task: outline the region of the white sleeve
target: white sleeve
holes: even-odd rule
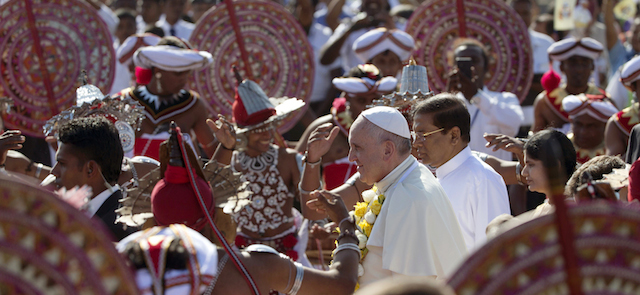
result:
[[[475,202],[476,206],[474,214],[475,216],[475,225],[474,234],[475,232],[474,248],[477,249],[483,245],[486,240],[486,228],[491,221],[496,217],[502,214],[510,214],[510,208],[508,194],[504,183],[502,179],[487,177],[484,181],[484,183],[478,183],[476,184],[482,186],[482,190],[478,192]]]
[[[100,8],[97,12],[101,19],[104,21],[112,35],[115,34],[116,29],[119,22],[119,20],[112,10],[107,6],[103,4],[101,4]]]
[[[516,136],[520,126],[524,120],[524,115],[517,97],[513,94],[508,92],[496,93],[497,92],[490,93],[481,89],[480,88],[472,100],[473,102],[483,114],[489,118],[488,124],[497,126],[500,134],[511,136]]]

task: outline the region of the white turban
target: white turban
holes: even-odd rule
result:
[[[351,94],[362,94],[371,93],[375,92],[383,94],[391,92],[395,90],[397,85],[397,79],[394,77],[388,76],[376,81],[367,77],[360,78],[350,77],[341,77],[335,78],[331,81],[335,87],[341,91]]]
[[[202,294],[211,281],[218,276],[218,257],[217,248],[206,238],[197,232],[181,224],[176,224],[168,227],[154,227],[144,231],[139,231],[128,236],[119,242],[116,247],[121,254],[126,251],[128,244],[140,244],[145,256],[144,260],[163,261],[167,257],[154,257],[154,253],[167,254],[168,247],[172,239],[180,238],[189,255],[189,259],[186,263],[186,268],[181,270],[171,269],[163,269],[164,274],[163,278],[155,279],[150,271],[156,271],[150,266],[135,271],[135,280],[141,294],[165,294],[169,295],[184,294]],[[192,285],[195,281],[198,291],[192,292]],[[149,248],[159,248],[163,250],[154,251]]]
[[[116,57],[119,62],[123,65],[127,66],[130,64],[133,56],[138,48],[149,46],[154,46],[160,41],[161,37],[148,33],[140,34],[133,35],[127,38],[118,48],[116,53]]]
[[[590,58],[595,60],[604,48],[601,43],[600,43],[594,39],[586,37],[587,38],[576,39],[572,37],[554,43],[549,47],[547,51],[551,59],[559,61],[563,61],[573,56],[581,56]]]
[[[415,42],[413,38],[408,34],[400,30],[395,29],[389,30],[385,28],[378,28],[369,31],[355,40],[353,44],[352,48],[355,53],[362,62],[368,62],[377,55],[388,50],[396,54],[399,58],[401,62],[408,60],[414,48]]]
[[[383,129],[384,130],[402,137],[409,139],[411,138],[409,127],[407,122],[403,115],[396,109],[392,107],[382,106],[377,106],[363,111],[360,115],[375,125]]]
[[[189,70],[197,70],[208,66],[213,62],[213,58],[211,54],[207,52],[180,48],[168,45],[161,45],[157,46],[151,46],[138,49],[134,55],[133,59],[136,66],[147,69],[158,68],[166,71],[177,72],[181,72]]]
[[[593,97],[589,97],[583,93],[578,95],[567,95],[562,101],[562,107],[569,114],[570,118],[574,118],[586,114],[602,122],[606,122],[610,117],[618,112],[618,110],[609,98],[599,95]]]
[[[623,66],[620,76],[620,80],[624,85],[628,87],[635,81],[640,79],[640,56],[636,56],[626,63]]]

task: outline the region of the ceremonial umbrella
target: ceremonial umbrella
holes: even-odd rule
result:
[[[75,90],[81,83],[82,71],[86,72],[90,83],[97,86],[102,92],[107,93],[111,86],[115,71],[115,56],[110,32],[93,7],[80,0],[12,0],[0,7],[0,97],[10,97],[14,103],[12,110],[3,116],[7,129],[19,129],[25,134],[37,137],[44,137],[42,127],[48,119],[73,105],[75,101]]]
[[[215,58],[212,67],[195,72],[189,84],[190,88],[198,92],[208,103],[214,114],[230,115],[235,93],[235,81],[234,74],[231,70],[232,66],[238,66],[241,76],[257,82],[269,97],[295,97],[308,103],[311,94],[314,76],[314,55],[305,33],[295,18],[283,6],[272,1],[254,0],[246,0],[232,1],[228,0],[208,10],[198,23],[190,38],[190,42],[196,49],[209,51]],[[306,105],[284,120],[278,129],[281,133],[290,130],[306,111]]]
[[[472,38],[477,40],[485,46],[489,53],[489,65],[484,78],[486,87],[493,91],[506,91],[514,93],[522,101],[527,95],[533,76],[533,62],[531,44],[527,28],[524,23],[513,9],[505,4],[505,0],[458,0],[454,1],[426,0],[416,9],[407,23],[406,30],[416,41],[416,48],[413,55],[418,63],[427,67],[429,86],[432,91],[438,93],[446,90],[446,75],[451,69],[452,60],[453,42],[460,37]]]

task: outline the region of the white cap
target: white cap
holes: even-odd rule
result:
[[[547,52],[552,60],[563,61],[573,56],[581,56],[590,58],[595,60],[604,48],[602,44],[594,39],[586,37],[587,38],[576,39],[572,37],[554,43],[548,48]]]
[[[625,86],[629,86],[635,81],[640,79],[640,56],[636,56],[626,63],[623,66],[620,76],[620,80]]]
[[[352,77],[337,77],[332,80],[332,84],[338,89],[344,92],[351,94],[361,94],[377,92],[378,93],[385,94],[391,92],[395,90],[397,85],[397,79],[391,76],[387,76],[379,80],[375,80],[367,77],[360,78]]]
[[[133,35],[127,38],[118,48],[116,52],[116,57],[119,62],[123,65],[128,66],[131,62],[134,54],[138,48],[149,46],[153,46],[157,44],[161,39],[161,37],[148,33],[140,34]]]
[[[562,101],[562,107],[569,114],[570,118],[574,118],[586,114],[602,122],[606,122],[610,117],[618,112],[618,110],[609,98],[601,95],[590,97],[584,94],[580,94],[578,95],[567,95]]]
[[[207,52],[181,48],[168,45],[159,45],[157,46],[150,46],[141,48],[136,51],[133,58],[136,66],[147,69],[150,69],[154,67],[167,71],[176,72],[180,72],[188,70],[197,70],[208,66],[213,62],[213,58],[211,54]]]
[[[383,129],[384,130],[402,137],[409,139],[411,138],[409,127],[407,122],[403,115],[396,109],[392,107],[382,106],[377,106],[363,111],[360,115],[375,125]]]
[[[378,29],[371,30],[361,36],[354,41],[352,48],[356,55],[363,62],[368,62],[376,56],[381,53],[389,50],[397,55],[401,62],[408,60],[414,48],[415,42],[411,36],[405,32],[396,29],[388,30],[385,28],[376,28]]]

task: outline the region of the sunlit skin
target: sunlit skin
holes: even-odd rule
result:
[[[436,131],[442,129],[433,124],[432,114],[416,114],[413,121],[413,129],[417,136],[413,140],[413,147],[422,163],[437,168],[441,166],[457,154],[457,150],[450,143],[450,133],[453,130],[445,131]],[[423,134],[429,134],[425,138]]]
[[[267,152],[274,138],[272,130],[266,130],[259,132],[248,132],[247,137],[248,140],[246,150],[246,154],[252,157],[256,157],[261,154]]]
[[[596,119],[586,113],[572,119],[572,130],[574,135],[573,142],[577,147],[585,149],[591,149],[595,148],[602,143],[604,139],[606,123]]]
[[[534,159],[527,155],[526,149],[524,153],[525,159],[525,165],[522,170],[521,174],[526,180],[526,182],[530,191],[538,192],[550,196],[551,192],[550,186],[546,170],[542,162],[542,161]]]
[[[51,172],[56,178],[56,184],[57,188],[62,188],[71,189],[77,186],[80,187],[87,183],[88,179],[88,173],[86,165],[76,156],[77,154],[75,147],[69,144],[61,143],[56,154],[56,163]]]
[[[394,53],[388,50],[381,53],[372,58],[369,63],[373,64],[379,69],[382,76],[392,76],[394,77],[399,74],[403,66],[403,64],[399,57]]]
[[[574,55],[561,62],[560,67],[561,71],[565,74],[567,81],[566,91],[570,94],[578,94],[583,93],[587,90],[589,81],[591,74],[594,69],[593,59],[587,57]]]
[[[348,158],[349,161],[356,163],[358,172],[360,172],[360,180],[367,184],[372,185],[376,182],[381,180],[386,174],[377,162],[384,157],[384,150],[378,138],[374,138],[368,135],[363,128],[364,121],[358,121],[351,127],[349,135],[349,142],[350,148]]]

